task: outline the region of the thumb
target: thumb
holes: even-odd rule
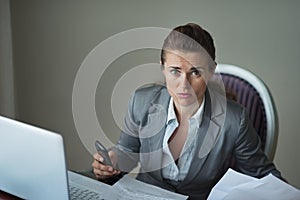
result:
[[[112,150],[111,149],[108,153],[109,156],[114,167],[115,165],[116,167],[117,161],[117,154]]]

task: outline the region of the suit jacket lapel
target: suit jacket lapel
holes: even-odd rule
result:
[[[149,112],[148,117],[149,127],[156,127],[155,134],[153,134],[153,136],[147,138],[148,143],[148,147],[147,152],[149,152],[148,159],[148,166],[150,166],[151,167],[146,170],[151,171],[152,171],[152,173],[157,179],[161,181],[163,180],[161,172],[162,163],[163,147],[163,140],[165,132],[166,126],[167,114],[168,116],[167,110],[169,103],[170,99],[170,95],[165,87],[163,87],[160,92],[156,93],[158,94],[153,100],[151,103],[152,104],[150,108],[149,107]]]
[[[225,111],[226,105],[224,105],[224,100],[222,96],[220,96],[212,91],[207,90],[205,96],[205,106],[202,121],[198,130],[198,134],[196,144],[197,148],[193,159],[192,164],[186,177],[183,183],[185,184],[193,179],[201,170],[206,160],[208,155],[215,145],[220,135],[221,129],[223,125],[225,117]],[[226,99],[225,102],[226,104]]]

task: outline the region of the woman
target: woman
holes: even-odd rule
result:
[[[115,168],[102,164],[103,158],[95,153],[93,163],[94,173],[99,180],[115,177],[122,172],[130,172],[140,161],[141,167],[137,179],[163,188],[172,191],[187,195],[192,199],[206,199],[211,190],[229,168],[231,157],[235,159],[235,169],[245,174],[259,178],[271,173],[281,179],[280,173],[264,154],[260,148],[260,140],[247,116],[246,111],[239,105],[226,99],[220,90],[208,84],[214,72],[216,66],[215,59],[215,49],[212,37],[209,33],[196,24],[191,23],[174,28],[165,40],[161,53],[162,72],[165,78],[166,86],[159,85],[141,88],[136,91],[130,101],[128,112],[125,118],[125,125],[117,145],[109,153]]]

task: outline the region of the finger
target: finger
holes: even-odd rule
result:
[[[96,160],[94,160],[92,164],[92,167],[95,169],[99,169],[99,171],[102,164],[98,161]]]
[[[118,175],[122,172],[118,170],[114,170],[113,173],[114,175]]]
[[[103,162],[104,160],[104,159],[100,154],[96,153],[93,155],[93,156],[95,160],[97,160],[99,162]]]
[[[113,176],[118,175],[121,173],[119,170],[108,171],[107,172],[106,167],[103,167],[101,163],[100,165],[98,161],[93,161],[96,163],[93,163],[93,172],[95,175],[97,179],[101,179],[103,180],[109,178]],[[101,168],[105,170],[103,170],[99,169]]]
[[[115,152],[111,150],[108,152],[110,158],[115,158]]]
[[[116,170],[115,170],[112,172],[99,170],[97,169],[93,169],[93,171],[95,175],[97,178],[98,179],[106,179],[114,176],[120,174],[120,171]]]
[[[110,166],[105,165],[95,160],[92,164],[92,166],[94,170],[105,171],[110,173],[117,174],[119,173],[119,170],[117,170]]]
[[[101,179],[103,180],[109,178],[113,176],[114,175],[101,175],[104,173],[100,172],[97,172],[95,169],[94,173],[96,177],[98,180]]]
[[[116,153],[112,150],[111,149],[108,153],[114,167],[115,165],[116,167],[117,161],[117,157]]]
[[[92,162],[92,166],[95,170],[96,169],[103,171],[113,172],[114,170],[112,166],[109,166],[102,163],[96,160],[94,160],[93,164]]]
[[[114,175],[114,172],[104,171],[98,169],[94,169],[94,174],[105,177],[110,177]]]

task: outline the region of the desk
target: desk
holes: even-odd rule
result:
[[[2,191],[0,191],[0,200],[20,200],[22,199],[17,197]]]

